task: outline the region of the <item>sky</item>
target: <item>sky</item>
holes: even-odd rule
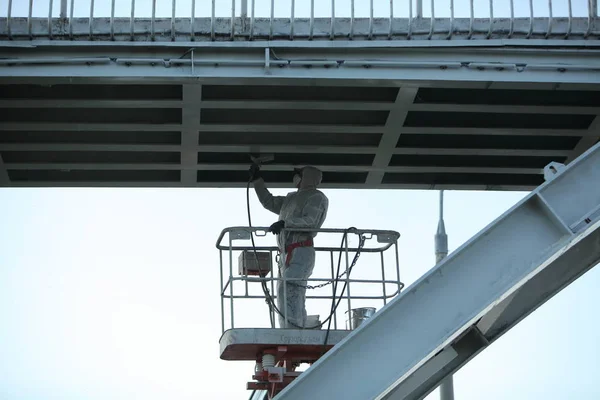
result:
[[[215,246],[217,236],[224,227],[246,225],[245,191],[240,189],[0,189],[0,399],[207,399],[247,399],[245,384],[251,377],[254,363],[219,361],[220,314],[219,297],[219,256]],[[600,391],[595,379],[600,375],[600,327],[596,320],[600,281],[600,269],[595,268],[556,296],[469,363],[454,377],[457,400],[485,399],[598,399]],[[408,285],[434,266],[433,237],[437,224],[438,191],[324,190],[331,203],[325,226],[397,230],[402,236],[399,242],[402,280]],[[445,218],[451,252],[526,195],[514,192],[446,192]],[[267,307],[261,302],[240,309],[248,325],[265,326]],[[254,195],[250,199],[255,226],[269,226],[277,217],[261,208]],[[366,272],[372,265],[361,257],[355,269]],[[428,398],[438,399],[436,391]]]

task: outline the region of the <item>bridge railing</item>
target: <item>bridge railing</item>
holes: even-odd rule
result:
[[[554,39],[598,37],[598,0],[322,0],[213,0],[209,1],[191,0],[1,0],[0,5],[0,39],[39,39],[161,41],[299,39],[452,39],[537,38]]]

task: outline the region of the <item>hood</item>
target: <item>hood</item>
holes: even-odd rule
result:
[[[299,190],[311,189],[315,189],[319,185],[321,184],[322,178],[322,172],[318,169],[311,166],[307,166],[302,169],[302,180],[300,184]]]

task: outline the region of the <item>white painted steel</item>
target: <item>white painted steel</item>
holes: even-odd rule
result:
[[[420,399],[429,393],[448,375],[456,371],[484,348],[557,293],[600,261],[600,144],[597,144],[493,222],[390,302],[366,323],[353,332],[280,393],[278,400],[305,399],[308,392],[312,398],[399,399]],[[432,367],[430,363],[447,349],[453,349],[457,354]],[[369,379],[347,379],[363,375],[365,370],[378,372],[369,375]],[[361,362],[356,364],[356,354],[360,354]]]
[[[532,51],[504,44],[486,49],[475,47],[444,49],[429,47],[424,48],[384,47],[371,48],[368,42],[357,43],[350,47],[306,47],[294,46],[270,48],[276,50],[277,57],[265,57],[265,48],[239,47],[225,53],[217,48],[203,49],[203,58],[181,58],[182,48],[156,47],[152,58],[136,52],[125,57],[121,49],[109,50],[92,46],[78,49],[78,57],[59,52],[61,48],[48,45],[50,52],[37,50],[24,53],[15,44],[2,50],[4,58],[0,60],[0,78],[10,78],[12,83],[17,77],[38,78],[103,78],[107,79],[122,78],[146,82],[157,79],[170,80],[174,78],[204,82],[210,79],[227,79],[227,83],[246,84],[258,83],[257,78],[272,81],[279,78],[308,79],[320,79],[322,84],[348,79],[372,83],[376,82],[387,85],[401,82],[412,86],[444,82],[503,82],[600,84],[600,58],[595,47],[575,51],[555,48],[553,44],[545,43],[545,51]],[[64,51],[70,50],[66,41]],[[248,41],[247,45],[259,44]],[[307,44],[318,44],[314,41]]]
[[[600,115],[600,108],[589,102],[580,106],[499,105],[478,103],[477,98],[468,104],[418,103],[409,96],[425,88],[598,91],[600,87],[600,41],[584,40],[574,34],[568,41],[554,39],[554,33],[567,32],[567,19],[554,19],[551,39],[433,40],[429,41],[377,40],[378,31],[389,35],[389,25],[382,31],[373,19],[373,40],[317,40],[329,34],[329,24],[313,23],[314,40],[241,41],[209,41],[206,36],[211,30],[211,24],[200,25],[196,42],[178,35],[174,41],[161,41],[165,31],[171,40],[171,21],[155,20],[155,43],[148,43],[137,31],[135,42],[124,41],[121,34],[130,39],[132,29],[151,22],[133,24],[134,18],[121,19],[110,25],[115,34],[115,42],[73,40],[25,40],[19,36],[1,43],[0,80],[1,84],[90,84],[111,85],[118,83],[150,85],[163,83],[197,88],[182,100],[9,99],[0,100],[2,109],[69,108],[98,109],[127,108],[166,109],[182,109],[183,120],[157,124],[123,120],[117,123],[75,123],[44,121],[39,123],[23,120],[2,123],[0,131],[82,131],[135,131],[146,132],[175,131],[183,134],[184,142],[160,145],[49,143],[1,143],[1,151],[151,151],[180,153],[181,161],[168,162],[129,163],[33,162],[12,157],[3,167],[15,179],[2,186],[106,186],[241,187],[241,182],[197,182],[198,171],[218,170],[238,174],[248,166],[235,162],[207,165],[196,163],[196,152],[238,153],[269,150],[282,153],[361,154],[374,156],[375,163],[365,162],[323,166],[324,171],[352,177],[352,182],[327,182],[325,187],[503,190],[532,190],[541,174],[541,166],[527,162],[517,169],[509,160],[498,166],[460,166],[446,167],[442,165],[401,166],[401,157],[394,157],[396,165],[388,165],[393,155],[554,157],[557,161],[568,162],[594,144],[600,136],[595,124],[589,129],[536,129],[489,127],[483,128],[404,126],[405,113],[459,112],[478,114],[562,114],[587,117]],[[222,85],[373,86],[399,88],[404,100],[395,103],[390,101],[265,100],[202,100],[200,86]],[[270,124],[268,119],[253,124],[201,123],[200,115],[205,110],[254,109],[320,111],[363,111],[389,113],[385,121],[357,127],[340,119],[333,124],[313,122]],[[567,144],[559,150],[437,148],[437,144],[395,148],[400,135],[461,135],[466,147],[486,135],[525,136],[577,136],[583,138],[572,151]],[[130,176],[144,176],[134,171],[179,171],[180,175],[168,182],[117,182],[81,182],[65,182],[69,177],[62,175],[52,182],[20,181],[24,170],[37,170],[42,178],[58,167],[76,170],[110,171],[125,169]],[[273,145],[269,143],[202,145],[198,143],[199,134],[216,136],[223,131],[252,134],[283,132],[336,135],[334,145]],[[90,25],[75,18],[72,25],[74,36],[88,38]],[[445,185],[444,174],[462,173],[472,183]],[[217,37],[231,39],[228,24],[219,19],[212,31]],[[394,172],[415,174],[411,183],[382,183],[387,173],[387,182],[394,182]],[[427,18],[415,24],[415,35],[429,35],[431,20]],[[110,35],[106,25],[93,20],[94,38]],[[268,20],[255,20],[257,35],[268,35]],[[436,30],[445,38],[454,31],[435,18]],[[190,18],[174,21],[177,32],[190,30]],[[372,135],[375,139],[363,137],[363,145],[352,145],[353,134]],[[27,33],[27,21],[12,18],[13,26]],[[523,35],[529,21],[515,22],[516,35]],[[294,27],[295,36],[308,27],[296,17]],[[273,172],[287,171],[289,164],[266,167]],[[343,36],[344,22],[341,18],[334,34]],[[488,33],[489,23],[476,25],[479,33]],[[547,32],[546,20],[536,26],[536,32]],[[33,36],[45,31],[33,21]],[[578,25],[574,19],[574,32],[583,32],[587,25]],[[394,36],[402,28],[401,20],[394,23]],[[453,37],[466,30],[457,23]],[[427,179],[427,174],[441,174],[443,179]],[[517,184],[498,174],[513,174]],[[245,30],[235,25],[236,36]],[[493,22],[494,30],[501,21],[497,17]],[[69,30],[57,25],[54,32]],[[357,33],[361,19],[355,20]]]

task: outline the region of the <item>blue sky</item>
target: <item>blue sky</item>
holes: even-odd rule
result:
[[[218,256],[214,243],[223,227],[246,224],[245,191],[234,189],[0,189],[0,399],[198,399],[212,395],[222,399],[244,399],[253,364],[219,361],[220,327]],[[600,270],[595,268],[543,306],[460,371],[455,378],[456,399],[480,399],[483,392],[487,399],[598,399],[600,390],[595,381],[600,374],[599,326],[596,320]],[[331,203],[326,227],[360,227],[401,231],[400,254],[403,279],[408,285],[434,265],[433,236],[437,223],[437,191],[372,191],[326,190]],[[524,193],[459,192],[446,192],[446,223],[452,251],[524,196]],[[261,209],[253,195],[252,202],[254,224],[266,226],[275,221],[275,216]],[[262,303],[247,314],[264,322],[266,310]],[[356,268],[364,269],[370,266],[361,258]]]

